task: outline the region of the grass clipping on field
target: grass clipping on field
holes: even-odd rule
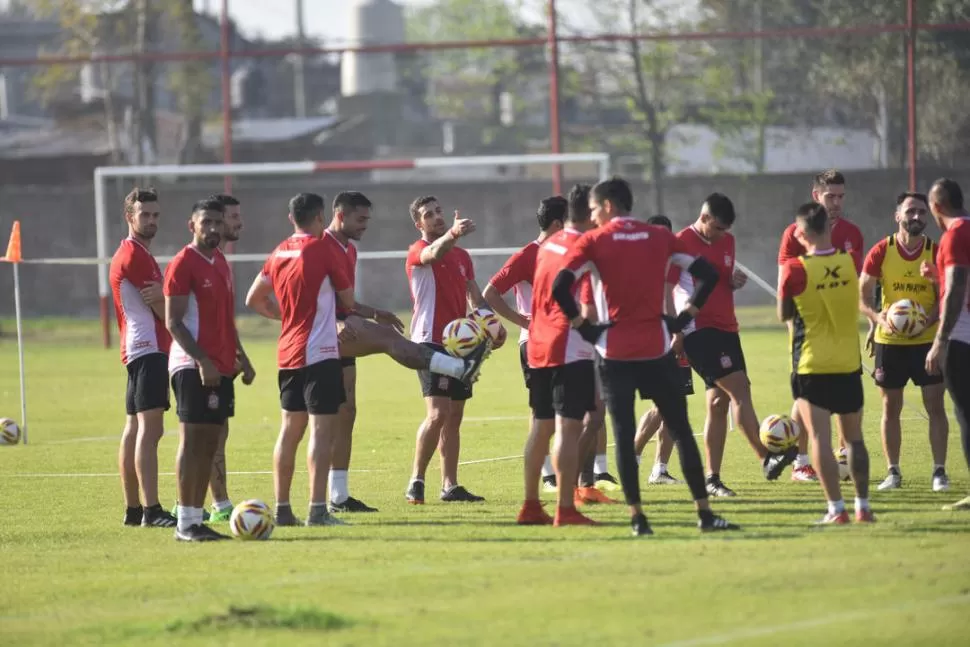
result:
[[[298,607],[278,609],[262,605],[253,606],[230,606],[226,613],[212,614],[193,620],[179,620],[168,625],[167,630],[175,633],[213,631],[219,632],[234,629],[252,630],[257,629],[321,632],[340,630],[353,624],[350,620],[328,612],[315,609]]]

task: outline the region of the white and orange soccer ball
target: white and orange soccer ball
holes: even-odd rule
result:
[[[797,442],[799,431],[798,425],[789,417],[785,415],[772,415],[765,418],[760,425],[759,433],[762,444],[770,451],[774,453],[781,453],[794,446]]]
[[[896,335],[904,337],[915,337],[926,329],[927,315],[924,309],[917,303],[909,299],[902,299],[892,304],[886,312],[885,317],[890,328],[890,332]]]
[[[442,343],[447,353],[455,357],[464,357],[471,353],[484,339],[485,334],[481,327],[473,318],[467,317],[453,320],[445,326],[442,335]]]
[[[490,310],[483,308],[479,308],[472,312],[471,317],[488,336],[491,340],[495,341],[499,336],[503,328],[502,324],[497,315]]]
[[[230,517],[230,528],[233,535],[241,540],[266,540],[270,538],[275,526],[273,515],[270,507],[261,500],[251,499],[242,502],[235,506]]]
[[[7,418],[0,418],[0,445],[14,445],[19,442],[21,435],[21,430],[14,420]]]

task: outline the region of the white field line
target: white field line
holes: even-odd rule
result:
[[[111,473],[8,473],[0,474],[0,477],[21,478],[118,478],[119,474],[116,471]],[[272,475],[273,471],[228,471],[227,475]],[[354,469],[349,471],[352,473],[374,473],[387,471],[380,469]],[[173,472],[167,472],[163,473],[159,473],[159,476],[172,477],[177,475]],[[297,470],[295,474],[306,474],[307,470]]]
[[[742,630],[682,641],[667,643],[660,647],[697,647],[709,645],[720,645],[778,634],[810,629],[860,620],[873,616],[909,612],[929,608],[970,604],[970,595],[940,597],[933,600],[915,601],[898,605],[890,605],[878,608],[864,609],[849,612],[834,614],[792,623]]]

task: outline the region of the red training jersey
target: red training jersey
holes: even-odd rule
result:
[[[937,259],[937,269],[940,286],[940,311],[942,317],[947,289],[946,282],[946,268],[953,266],[970,267],[970,217],[965,217],[952,222],[943,234],[940,241]],[[955,325],[951,332],[950,338],[970,345],[970,286],[967,286],[962,300],[965,305],[962,309]]]
[[[581,237],[566,256],[566,267],[580,275],[592,269],[593,291],[600,319],[614,321],[614,326],[603,333],[596,345],[597,351],[607,359],[638,360],[658,358],[670,351],[671,337],[663,319],[668,264],[672,262],[685,269],[694,261],[683,244],[669,229],[643,223],[631,217],[618,217]]]
[[[207,257],[193,245],[186,245],[167,266],[163,290],[166,296],[188,296],[188,306],[183,322],[189,333],[222,375],[233,376],[237,347],[237,336],[234,318],[234,293],[230,268],[222,252],[216,249],[211,258]],[[173,374],[180,370],[197,367],[195,362],[173,338],[169,358],[169,372]]]
[[[285,370],[302,368],[325,360],[339,358],[336,322],[336,292],[353,287],[348,272],[346,254],[333,237],[315,238],[305,234],[295,234],[279,244],[264,264],[261,277],[272,285],[281,310],[281,331],[278,343],[278,367]]]
[[[351,284],[351,289],[355,287],[358,252],[355,243],[349,239],[346,247],[328,228],[324,234],[324,238],[330,243],[336,254],[346,259],[346,272]],[[341,319],[346,318],[350,313],[337,302],[337,317]]]
[[[516,310],[524,316],[531,316],[533,290],[532,285],[536,267],[536,258],[540,246],[538,241],[532,241],[510,257],[503,266],[492,278],[489,283],[502,295],[506,294],[511,288],[514,292]],[[519,344],[528,341],[529,335],[528,328],[520,328]]]
[[[712,328],[728,332],[737,332],[739,327],[735,312],[734,293],[731,283],[735,264],[735,237],[727,232],[716,241],[712,242],[703,237],[694,227],[690,226],[677,233],[677,237],[691,256],[704,258],[718,271],[719,279],[707,302],[683,333],[688,334],[698,329]],[[687,302],[694,293],[694,281],[690,272],[679,272],[674,289],[674,301],[678,312],[686,308]]]
[[[844,250],[851,255],[855,264],[857,273],[862,272],[863,257],[865,250],[861,230],[852,222],[843,218],[839,218],[834,221],[831,230],[831,238],[834,249]],[[796,224],[792,223],[785,230],[782,237],[778,258],[778,266],[784,266],[789,259],[804,255],[808,252],[795,236]]]
[[[164,323],[142,299],[140,290],[153,283],[162,283],[162,275],[156,260],[144,245],[132,237],[127,237],[120,245],[112,259],[109,272],[109,279],[119,331],[122,363],[126,365],[141,356],[156,352],[168,353],[171,340]]]
[[[409,247],[406,263],[406,270],[413,302],[413,312],[411,324],[411,340],[417,343],[430,342],[440,344],[444,327],[452,321],[467,314],[467,282],[475,278],[473,265],[470,255],[463,249],[454,247],[446,252],[438,261],[427,264],[420,264],[421,251],[430,245],[429,241],[420,239]]]
[[[567,227],[543,242],[538,251],[533,286],[532,318],[529,326],[528,363],[531,368],[540,368],[558,366],[574,362],[593,359],[593,350],[591,345],[580,337],[552,296],[552,286],[556,276],[565,266],[566,256],[584,233]],[[574,289],[574,298],[579,290],[578,284]]]

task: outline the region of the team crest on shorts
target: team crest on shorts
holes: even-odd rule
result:
[[[440,376],[438,383],[438,390],[448,390],[450,383],[450,378],[446,376]]]
[[[728,369],[732,367],[732,362],[731,358],[727,355],[722,355],[720,358],[720,362],[723,369]]]
[[[219,397],[217,393],[210,393],[208,397],[208,408],[211,410],[217,410],[219,407]]]
[[[877,368],[874,372],[874,377],[877,382],[879,382],[883,381],[884,377],[884,372],[883,368]]]

